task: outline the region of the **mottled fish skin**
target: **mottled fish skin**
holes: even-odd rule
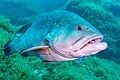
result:
[[[58,10],[59,11],[50,12],[45,14],[41,14],[36,21],[32,23],[29,27],[25,28],[27,30],[23,30],[23,33],[19,32],[15,34],[21,34],[19,35],[21,36],[17,37],[10,42],[5,45],[4,49],[5,55],[9,55],[15,52],[19,52],[24,56],[36,56],[41,58],[46,61],[61,61],[74,60],[80,57],[92,55],[93,52],[95,52],[95,50],[91,51],[91,55],[88,50],[87,55],[84,49],[87,47],[83,48],[84,51],[80,50],[78,52],[80,53],[78,53],[73,51],[74,48],[77,52],[78,48],[82,47],[84,43],[95,38],[99,38],[103,38],[102,34],[95,28],[85,20],[76,14],[73,13],[68,11],[64,11]],[[96,52],[106,49],[107,45],[106,43],[103,43],[103,45],[100,45],[104,48],[97,50],[97,44],[96,47]],[[42,48],[38,46],[48,46],[48,48],[42,47]],[[78,28],[82,27],[81,30]],[[94,39],[96,40],[98,39]],[[90,48],[91,50],[91,47]],[[72,51],[74,52],[71,52]],[[83,52],[80,52],[81,51]]]

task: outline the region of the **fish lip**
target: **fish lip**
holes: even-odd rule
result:
[[[84,47],[84,45],[93,40],[98,39],[99,39],[99,41],[92,44],[100,43],[103,39],[103,36],[101,35],[97,36],[96,36],[87,40],[87,42],[86,40],[82,46],[81,44],[80,50],[84,48],[87,46]],[[92,45],[91,43],[90,45]]]
[[[89,38],[81,43],[84,43],[78,47],[80,48],[75,50],[80,50],[84,48],[84,45],[93,40],[98,39],[99,39],[99,41],[92,44],[99,43],[103,40],[103,35],[101,34],[95,34],[93,35]],[[78,39],[77,39],[75,43],[74,42],[73,46],[77,44],[79,44],[79,42],[80,42],[87,37],[82,37]],[[91,43],[90,45],[92,45]],[[85,45],[85,47],[86,47],[86,46]]]

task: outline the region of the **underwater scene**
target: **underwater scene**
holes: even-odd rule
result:
[[[0,80],[120,80],[120,0],[0,0]]]

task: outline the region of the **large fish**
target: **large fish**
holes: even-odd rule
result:
[[[107,48],[107,43],[105,42],[101,42],[102,38],[103,40],[103,35],[95,28],[85,20],[76,14],[73,13],[68,11],[53,11],[55,12],[51,12],[44,14],[40,15],[37,20],[30,25],[28,26],[23,26],[16,34],[16,38],[6,43],[6,44],[4,47],[4,52],[7,56],[15,52],[19,52],[22,56],[35,56],[39,57],[45,61],[52,61],[50,62],[63,61],[74,60],[80,58],[80,57],[89,56],[101,51]]]

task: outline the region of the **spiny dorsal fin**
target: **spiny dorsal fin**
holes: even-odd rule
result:
[[[27,29],[31,26],[31,24],[27,25],[29,24],[26,24],[24,25],[17,31],[16,36],[18,36],[18,37],[25,33]]]

